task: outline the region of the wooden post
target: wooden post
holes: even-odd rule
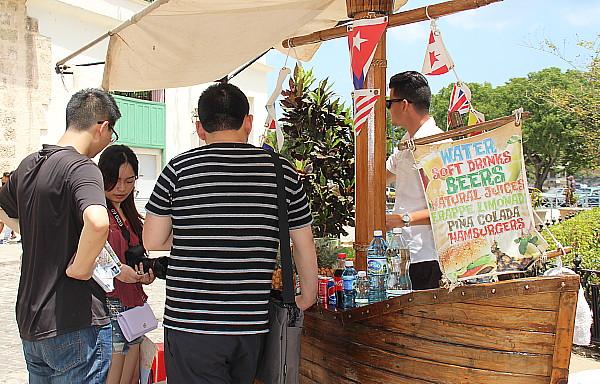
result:
[[[374,119],[369,119],[366,125],[357,136],[355,144],[356,155],[356,209],[355,242],[354,247],[356,251],[355,267],[359,270],[366,270],[366,249],[372,238],[374,229],[385,231],[385,208],[386,200],[385,191],[386,117],[385,99],[386,93],[386,34],[384,30],[378,45],[365,81],[365,89],[380,89],[380,96],[374,108]],[[393,0],[382,1],[363,1],[347,0],[347,11],[350,16],[369,17],[369,12],[377,11],[376,16],[389,14],[393,9]],[[378,9],[373,9],[375,4]]]

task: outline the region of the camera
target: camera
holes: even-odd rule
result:
[[[145,250],[142,245],[131,246],[125,253],[126,264],[133,268],[141,263],[145,274],[152,268],[155,277],[162,279],[166,279],[166,272],[168,265],[168,257],[164,256],[157,258],[148,258]]]

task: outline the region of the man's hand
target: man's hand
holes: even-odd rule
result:
[[[122,263],[121,268],[121,273],[120,273],[115,277],[119,280],[125,283],[136,283],[140,281],[142,279],[143,275],[138,274],[136,270],[135,270],[129,266]]]
[[[295,297],[296,304],[298,307],[304,311],[311,307],[316,301],[316,297],[307,298],[303,295],[300,295]]]
[[[394,228],[400,228],[404,226],[404,223],[400,214],[389,214],[387,215],[386,216],[386,231],[390,231]]]

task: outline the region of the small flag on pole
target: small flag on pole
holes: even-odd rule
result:
[[[470,106],[471,92],[467,85],[459,81],[454,85],[451,96],[450,101],[448,112],[448,126],[450,126],[450,112],[458,111],[462,115],[470,111]]]
[[[448,72],[455,66],[443,42],[441,34],[436,25],[435,20],[431,20],[429,41],[426,52],[422,69],[422,73],[426,75],[440,75]]]
[[[288,68],[285,67],[280,70],[275,88],[268,101],[266,107],[267,112],[267,116],[264,127],[267,129],[274,129],[276,133],[278,152],[283,148],[284,137],[283,133],[277,122],[275,106],[275,102],[281,93],[283,81],[292,71]],[[274,143],[270,142],[270,147],[274,148],[273,144]],[[265,135],[266,138],[266,132]]]
[[[472,125],[477,124],[483,122],[485,122],[485,117],[483,113],[477,111],[473,108],[470,108],[468,117],[468,121],[467,125]]]
[[[270,138],[268,137],[266,131],[264,137],[263,141],[262,146],[263,149],[267,149],[273,151],[275,151],[274,146]]]
[[[363,126],[366,122],[379,96],[379,89],[360,89],[352,92],[353,103],[354,105],[354,121],[355,133],[358,135]]]
[[[374,55],[374,53],[382,34],[388,24],[387,17],[380,17],[372,19],[362,19],[353,21],[351,25],[347,27],[352,77],[355,89],[363,89],[365,78]]]

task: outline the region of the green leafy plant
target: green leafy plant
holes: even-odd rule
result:
[[[563,246],[570,246],[574,252],[570,253],[563,257],[563,263],[569,266],[573,267],[572,260],[576,253],[581,257],[583,261],[580,267],[590,269],[600,269],[600,208],[595,208],[579,213],[574,217],[557,224],[550,227],[552,233]],[[545,229],[541,234],[550,244],[552,239]],[[550,248],[553,248],[551,243]]]
[[[314,220],[313,229],[315,237],[328,237],[337,239],[341,235],[348,235],[343,226],[354,225],[354,192],[355,180],[353,123],[350,110],[333,93],[327,79],[317,82],[311,71],[297,66],[289,82],[289,89],[283,91],[281,104],[284,114],[282,119],[285,138],[282,154],[288,158],[299,172],[309,199]]]
[[[539,240],[537,236],[534,236],[529,234],[518,238],[514,240],[515,243],[519,245],[519,251],[521,255],[525,255],[527,251],[527,247],[530,243],[536,246]]]

